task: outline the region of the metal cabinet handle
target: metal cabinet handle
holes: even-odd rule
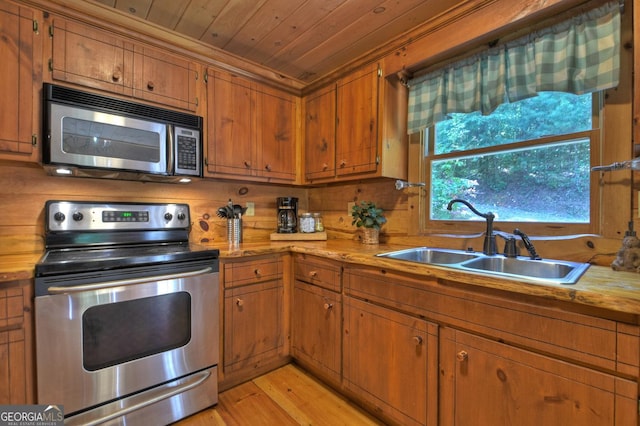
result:
[[[260,276],[261,274],[260,270],[257,267],[254,271],[254,273],[256,276]]]
[[[347,161],[343,159],[343,160],[340,161],[340,167],[342,168],[346,167]]]
[[[266,164],[265,166],[265,170],[270,172],[271,170],[272,172],[272,168],[270,164]]]
[[[239,307],[242,307],[244,303],[245,302],[241,299],[239,297],[236,301],[236,305]]]
[[[154,83],[151,81],[150,80],[147,84],[147,86],[148,90],[153,91],[154,89]]]
[[[467,360],[468,358],[468,352],[463,350],[461,350],[461,351],[457,353],[456,358],[459,360],[457,361],[463,362]]]
[[[311,271],[310,270],[309,275],[312,278],[316,278],[318,274],[318,272],[316,271]]]
[[[423,341],[423,340],[421,336],[415,336],[414,335],[413,340],[416,345],[421,345]]]
[[[329,303],[324,303],[323,307],[324,307],[325,310],[329,310],[333,308],[333,304]]]

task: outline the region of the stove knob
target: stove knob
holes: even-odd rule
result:
[[[173,219],[173,215],[171,213],[167,212],[166,214],[165,212],[164,218],[165,220],[170,221]]]
[[[184,212],[179,212],[177,215],[178,220],[182,221],[185,220],[186,216]]]
[[[65,215],[61,212],[56,212],[54,215],[54,220],[58,222],[62,222],[66,219]]]
[[[83,218],[83,214],[80,212],[74,212],[72,216],[74,221],[76,221],[77,222],[82,220]]]

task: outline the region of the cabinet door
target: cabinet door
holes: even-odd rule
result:
[[[378,125],[378,95],[379,75],[378,66],[374,65],[366,68],[338,82],[337,91],[337,124],[336,147],[336,172],[338,176],[360,173],[375,172],[377,167]]]
[[[0,55],[1,59],[0,72],[0,157],[28,161],[38,161],[37,150],[34,145],[34,140],[40,133],[39,118],[40,104],[38,95],[42,85],[42,37],[37,26],[43,23],[37,21],[35,12],[31,9],[5,1],[0,3]]]
[[[305,177],[308,182],[322,178],[330,178],[335,176],[335,164],[336,158],[335,143],[336,121],[336,89],[333,85],[305,98]]]
[[[126,41],[119,37],[104,31],[99,30],[87,25],[65,20],[61,18],[56,18],[53,23],[53,48],[51,64],[53,79],[130,96],[132,95],[133,63],[133,44]]]
[[[311,285],[297,280],[294,285],[292,309],[292,347],[293,355],[303,363],[310,364],[313,369],[324,375],[335,383],[340,383],[341,371],[341,324],[342,306],[340,294]]]
[[[441,348],[442,379],[441,386],[441,417],[443,425],[532,425],[608,425],[637,425],[637,383],[583,367],[515,348],[466,333],[449,329],[442,333]]]
[[[256,94],[257,105],[256,118],[258,162],[259,175],[263,176],[270,180],[277,180],[294,181],[296,177],[296,125],[297,105],[294,97],[265,88],[259,88]]]
[[[33,357],[31,337],[32,330],[31,326],[32,298],[32,282],[26,280],[3,284],[4,288],[0,290],[0,405],[17,404],[21,405],[34,403],[33,380]]]
[[[258,367],[262,361],[277,356],[279,350],[283,345],[282,320],[283,287],[281,278],[258,284],[232,288],[225,290],[224,335],[224,372],[230,372],[249,367]]]
[[[208,87],[208,109],[209,135],[207,145],[207,171],[214,174],[228,174],[242,176],[251,176],[254,170],[255,140],[255,104],[250,82],[226,73],[209,71]]]
[[[188,60],[147,47],[136,46],[133,65],[134,73],[133,85],[135,97],[149,101],[192,111],[196,110],[198,103],[196,96],[196,84],[199,74],[197,64]]]
[[[374,405],[375,410],[401,424],[423,425],[427,423],[427,390],[428,372],[434,381],[438,372],[428,370],[429,351],[436,351],[436,346],[431,347],[432,340],[428,338],[427,323],[423,320],[364,302],[347,296],[344,300],[344,379],[346,387]]]

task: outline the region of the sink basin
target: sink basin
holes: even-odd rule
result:
[[[508,258],[501,255],[489,256],[479,252],[472,252],[459,250],[424,247],[418,247],[380,254],[376,256],[386,258],[426,264],[432,264],[457,269],[485,273],[492,276],[499,276],[532,280],[548,283],[563,284],[575,284],[590,265],[586,263],[582,263],[550,259],[536,260],[522,256]]]
[[[397,251],[387,253],[379,254],[376,256],[428,264],[441,264],[439,265],[455,264],[477,258],[481,254],[467,252],[456,250],[422,247],[417,248],[413,248]]]
[[[462,263],[460,267],[468,269],[482,271],[511,276],[548,280],[564,284],[574,284],[589,266],[589,264],[554,260],[535,260],[528,258],[521,257],[513,258],[508,258],[499,256],[484,256],[471,261]]]

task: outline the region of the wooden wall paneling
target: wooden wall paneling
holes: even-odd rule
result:
[[[383,179],[370,180],[311,189],[309,193],[309,210],[322,212],[325,229],[330,236],[337,237],[354,238],[358,231],[355,225],[351,225],[352,219],[348,204],[352,202],[371,201],[384,210],[387,222],[382,228],[381,237],[384,242],[391,236],[407,235],[408,228],[408,218],[407,196],[401,191],[395,190],[395,180]]]
[[[247,201],[255,203],[255,215],[243,217],[243,237],[246,242],[268,240],[270,234],[276,230],[276,198],[283,196],[298,196],[300,210],[308,210],[306,188],[207,180],[199,180],[187,185],[83,178],[48,177],[38,165],[29,166],[5,162],[0,164],[0,198],[5,216],[0,228],[0,254],[33,253],[44,249],[44,205],[46,201],[60,199],[100,201],[180,202],[189,204],[193,223],[190,237],[193,242],[213,243],[226,242],[226,221],[216,215],[217,208],[226,204],[230,197],[234,203],[245,205]]]
[[[610,164],[617,161],[630,160],[633,151],[632,120],[633,86],[632,80],[633,68],[633,51],[630,47],[633,42],[633,27],[632,22],[633,14],[628,10],[621,15],[622,22],[621,31],[620,83],[618,87],[605,91],[605,98],[604,139],[602,143],[602,164]],[[621,243],[629,222],[632,218],[632,173],[628,171],[615,171],[602,174],[601,180],[602,196],[601,205],[602,225],[599,233],[608,238],[619,238]]]

